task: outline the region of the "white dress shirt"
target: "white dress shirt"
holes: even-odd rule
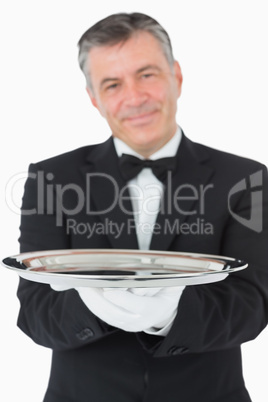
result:
[[[160,203],[163,195],[164,187],[163,183],[154,175],[151,168],[144,168],[137,176],[128,182],[128,186],[134,214],[139,249],[144,250],[148,250],[150,246],[153,230],[160,207]],[[177,131],[170,141],[159,150],[150,156],[151,160],[175,156],[177,152],[181,139],[181,129],[178,127]],[[117,138],[114,138],[114,143],[116,151],[119,157],[124,153],[135,156],[141,159],[145,158],[136,152],[121,140]]]

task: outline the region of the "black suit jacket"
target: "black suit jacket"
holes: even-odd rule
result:
[[[18,291],[21,307],[18,320],[19,327],[37,343],[53,350],[52,368],[45,402],[87,402],[92,401],[145,402],[249,402],[250,398],[245,388],[242,374],[240,345],[256,337],[266,325],[268,312],[268,230],[267,225],[268,185],[266,168],[257,162],[215,150],[192,142],[183,135],[177,156],[177,169],[171,180],[167,181],[163,204],[151,242],[151,249],[216,254],[243,259],[250,264],[246,270],[230,275],[223,281],[211,284],[186,287],[180,301],[177,316],[166,338],[142,333],[129,333],[110,326],[92,314],[83,303],[75,290],[55,292],[49,286],[21,279]],[[130,200],[118,167],[118,159],[111,138],[104,143],[82,148],[30,166],[23,199],[20,242],[21,252],[49,249],[84,248],[108,248],[137,249],[137,245]],[[103,228],[110,222],[123,228],[120,237],[105,230],[95,230],[91,237],[85,227]]]

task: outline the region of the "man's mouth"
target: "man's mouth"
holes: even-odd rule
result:
[[[152,110],[154,111],[151,111],[134,115],[131,115],[124,118],[124,120],[134,126],[138,126],[145,125],[151,122],[155,117],[158,112],[157,110]]]

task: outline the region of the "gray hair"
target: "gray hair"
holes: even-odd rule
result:
[[[173,68],[174,60],[171,42],[169,36],[162,26],[154,19],[142,13],[118,13],[109,16],[98,22],[90,28],[83,34],[78,43],[79,51],[78,59],[80,67],[84,74],[89,88],[92,89],[89,67],[89,52],[93,47],[109,45],[113,45],[129,39],[136,33],[140,31],[145,31],[149,33],[157,39],[161,46],[164,54],[171,68]]]

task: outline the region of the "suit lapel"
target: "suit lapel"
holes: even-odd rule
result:
[[[115,150],[112,136],[106,142],[97,146],[94,153],[89,156],[87,162],[82,168],[82,172],[87,175],[88,191],[87,198],[92,204],[90,207],[103,226],[111,244],[112,248],[131,249],[137,249],[138,246],[133,214],[132,206],[127,186],[120,173],[118,165],[118,157]]]
[[[161,211],[159,212],[156,223],[156,230],[152,237],[150,249],[155,250],[167,250],[177,233],[172,228],[176,227],[176,221],[180,227],[185,222],[194,211],[200,209],[200,193],[202,196],[202,187],[207,184],[213,173],[213,169],[204,163],[210,158],[201,146],[193,143],[183,135],[177,154],[177,164],[176,171],[172,176],[167,179]],[[185,195],[187,199],[186,203],[182,198]]]

